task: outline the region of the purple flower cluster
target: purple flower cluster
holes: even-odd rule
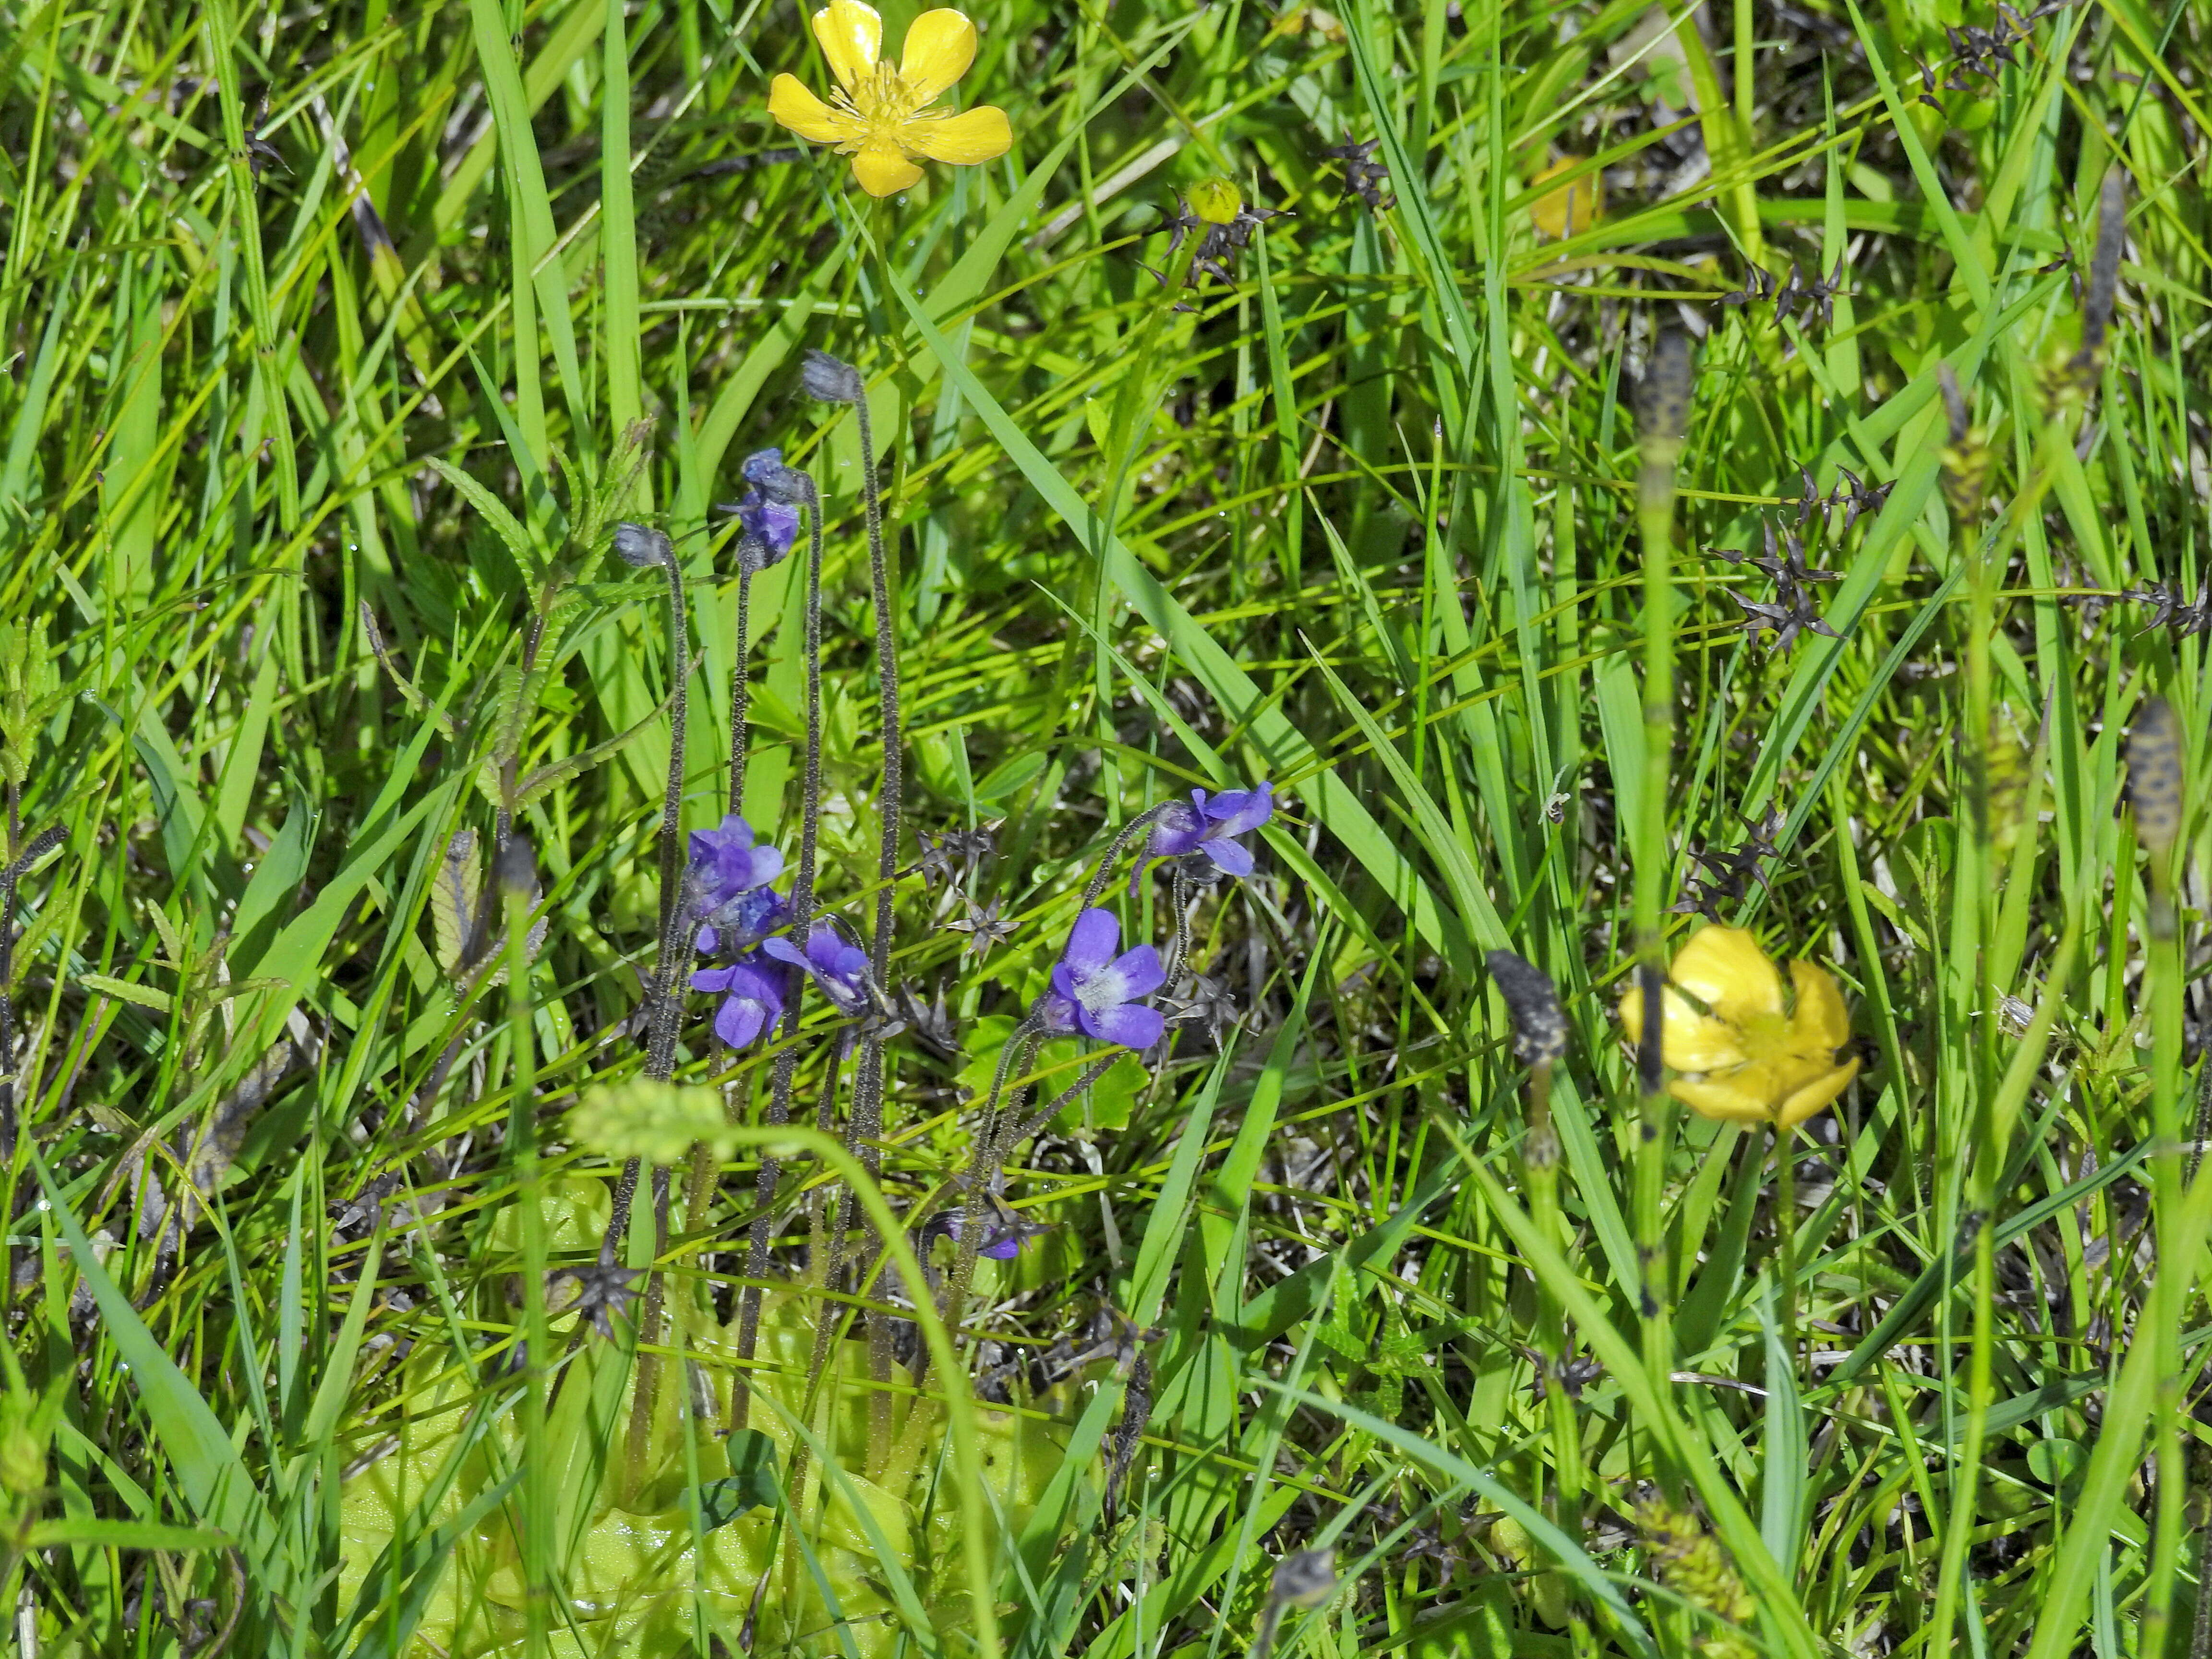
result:
[[[817,921],[802,944],[785,933],[792,921],[789,907],[770,885],[784,871],[781,853],[758,842],[749,823],[732,813],[716,829],[692,833],[687,893],[696,949],[720,960],[692,974],[691,988],[720,998],[713,1024],[722,1042],[739,1049],[765,1039],[782,1019],[802,975],[844,1016],[862,1015],[869,1003],[868,958],[834,923]],[[1167,969],[1152,944],[1121,951],[1121,921],[1111,911],[1093,906],[1080,914],[1034,1012],[1045,1034],[1075,1035],[1139,1052],[1154,1048],[1165,1035],[1166,1017],[1147,1002],[1166,983]],[[1176,802],[1158,814],[1136,867],[1139,876],[1152,860],[1174,858],[1206,880],[1248,876],[1255,867],[1253,854],[1239,839],[1268,823],[1273,812],[1271,787],[1264,781],[1249,789],[1219,793],[1193,790],[1189,805]]]

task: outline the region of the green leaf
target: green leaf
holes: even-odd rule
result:
[[[578,754],[550,763],[528,775],[519,784],[514,805],[518,810],[534,802],[551,789],[612,757],[667,714],[672,705],[672,696],[629,728]]]
[[[512,555],[526,588],[534,589],[543,578],[543,563],[526,530],[500,500],[467,472],[437,456],[425,457],[427,464],[443,477],[474,507]]]
[[[79,982],[89,990],[167,1015],[173,1011],[174,999],[167,993],[104,975],[87,974],[79,976]]]
[[[220,1530],[138,1521],[107,1520],[91,1517],[70,1517],[34,1522],[24,1541],[28,1548],[74,1546],[182,1551],[226,1548],[234,1540]]]
[[[268,1594],[289,1600],[295,1580],[265,1498],[220,1419],[100,1266],[90,1241],[37,1149],[27,1149],[76,1273],[100,1310],[102,1334],[130,1367],[133,1391],[187,1504],[203,1520],[238,1541],[254,1581]]]
[[[481,860],[475,831],[464,828],[453,835],[432,880],[431,907],[439,966],[457,982],[470,956],[481,880]]]

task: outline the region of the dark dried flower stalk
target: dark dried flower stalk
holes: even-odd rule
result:
[[[2100,189],[2097,232],[2084,303],[2081,347],[2072,364],[2076,375],[2085,382],[2094,381],[2102,368],[2110,323],[2114,311],[2125,228],[2125,184],[2124,173],[2117,166],[2107,172]]]

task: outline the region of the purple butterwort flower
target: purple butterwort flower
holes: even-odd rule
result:
[[[782,465],[780,447],[760,450],[747,457],[741,470],[750,486],[733,505],[740,526],[739,559],[744,568],[755,572],[776,564],[789,553],[799,531],[799,515],[797,504],[781,483],[788,471]]]
[[[761,947],[766,955],[808,974],[841,1013],[859,1013],[866,1004],[867,954],[850,942],[833,924],[825,921],[814,923],[803,951],[785,936],[768,939]]]
[[[765,887],[743,890],[719,907],[702,912],[704,921],[695,939],[695,947],[702,952],[734,956],[749,951],[789,921],[788,907],[781,896]]]
[[[1079,916],[1062,957],[1051,972],[1052,988],[1040,1001],[1046,1030],[1056,1034],[1079,1032],[1090,1037],[1137,1050],[1149,1048],[1161,1039],[1164,1027],[1163,1015],[1139,1001],[1160,988],[1166,976],[1156,950],[1147,943],[1117,956],[1121,925],[1111,911],[1094,907]]]
[[[775,895],[760,891],[783,872],[783,857],[773,846],[756,846],[753,830],[742,816],[731,814],[714,830],[690,833],[689,884],[693,915],[702,923],[695,943],[702,951],[744,950],[780,923],[782,903]]]
[[[999,1218],[983,1218],[982,1237],[975,1253],[980,1256],[1004,1261],[1016,1258],[1030,1240],[1053,1231],[1050,1224],[1026,1221],[1009,1211]],[[960,1241],[964,1217],[960,1210],[946,1210],[932,1216],[921,1231],[921,1245],[925,1253],[936,1237],[944,1237]]]
[[[735,1049],[748,1047],[770,1032],[784,1013],[789,987],[788,971],[782,966],[751,957],[728,966],[697,970],[691,976],[692,989],[721,994],[723,1000],[714,1016],[714,1028],[722,1042]]]
[[[1235,838],[1263,826],[1273,816],[1272,785],[1263,781],[1252,789],[1212,794],[1202,789],[1193,790],[1189,806],[1176,802],[1164,808],[1154,822],[1145,859],[1197,855],[1211,864],[1214,876],[1244,877],[1255,867],[1251,852]],[[1141,859],[1132,878],[1133,892],[1146,865]]]

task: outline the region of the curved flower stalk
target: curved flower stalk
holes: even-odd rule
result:
[[[1698,930],[1675,956],[1662,990],[1661,1054],[1676,1074],[1667,1092],[1705,1117],[1743,1123],[1768,1123],[1779,1131],[1791,1130],[1833,1102],[1858,1073],[1859,1060],[1837,1058],[1850,1036],[1849,1016],[1832,975],[1802,959],[1790,963],[1796,1006],[1787,1006],[1778,967],[1747,930],[1709,925]],[[1632,1045],[1644,1040],[1645,999],[1641,986],[1634,986],[1621,998],[1619,1017]]]
[[[735,550],[738,574],[737,627],[732,683],[729,813],[743,812],[750,704],[749,672],[750,586],[754,575],[786,558],[795,543],[801,508],[818,517],[812,482],[807,475],[782,465],[781,447],[768,447],[749,455],[740,467],[750,488],[736,501],[720,508],[737,516],[740,532]]]
[[[957,114],[933,106],[968,71],[975,54],[978,34],[972,21],[956,9],[925,11],[909,27],[901,62],[895,66],[881,60],[881,17],[860,0],[833,0],[813,16],[811,27],[838,87],[827,104],[791,74],[780,74],[772,81],[768,106],[771,118],[801,137],[851,156],[854,175],[866,192],[880,198],[908,189],[923,177],[915,156],[958,165],[972,165],[993,161],[1010,149],[1012,132],[1004,111],[986,104]]]

